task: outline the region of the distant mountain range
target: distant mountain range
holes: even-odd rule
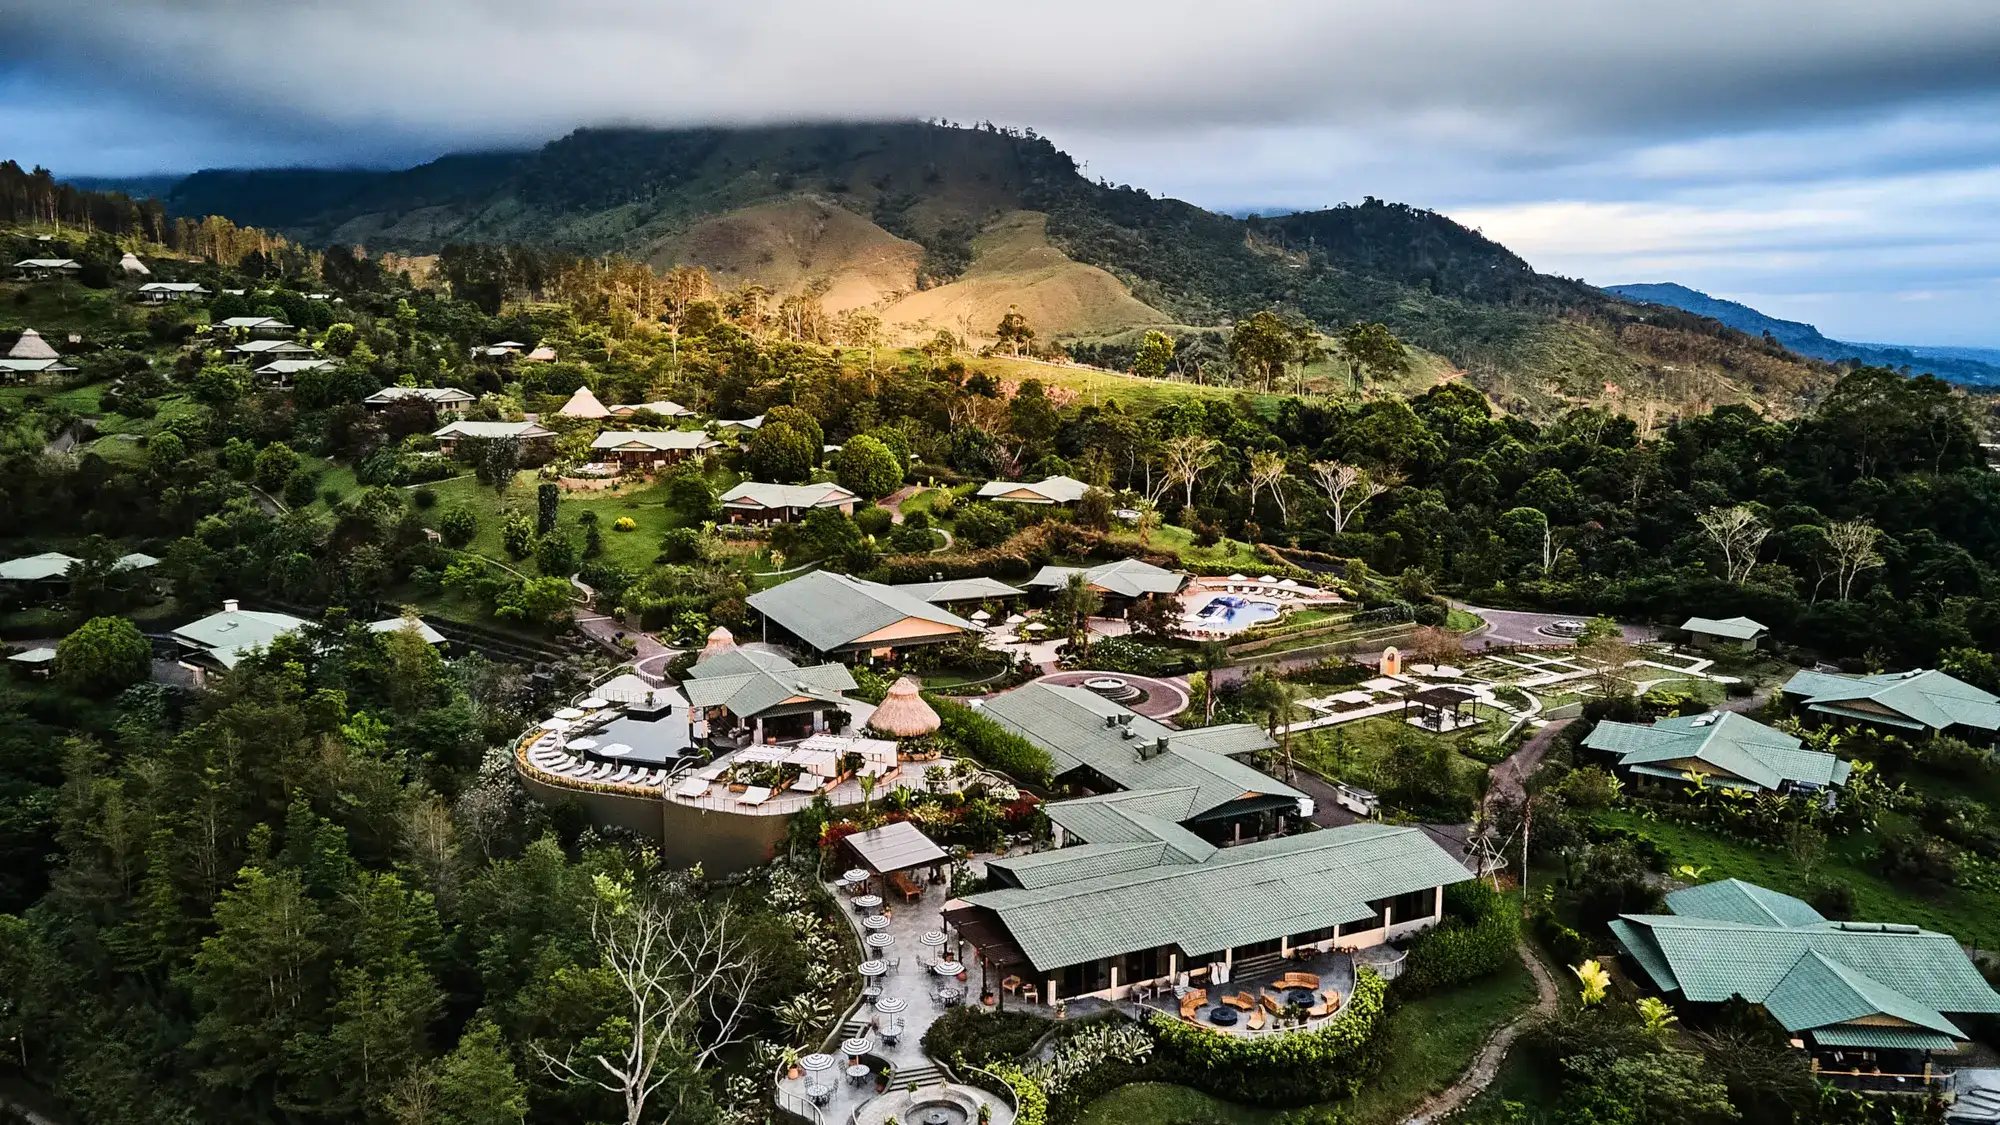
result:
[[[1787,348],[1802,355],[1832,361],[1855,360],[1868,365],[1910,369],[1913,373],[1928,373],[1956,382],[2000,386],[2000,349],[1845,342],[1826,337],[1812,324],[1775,318],[1738,302],[1722,299],[1676,283],[1645,283],[1604,286],[1605,291],[1631,300],[1670,307],[1708,317],[1753,336],[1769,335]]]

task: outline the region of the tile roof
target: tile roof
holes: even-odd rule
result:
[[[834,507],[859,500],[855,493],[832,482],[798,485],[743,481],[722,493],[719,500],[723,505],[763,509],[781,509]]]
[[[980,576],[976,577],[938,581],[896,584],[895,588],[926,602],[941,603],[975,600],[1001,599],[1020,596],[1024,591],[993,578]]]
[[[1662,764],[1698,760],[1727,776],[1742,780],[1748,788],[1775,790],[1786,782],[1832,785],[1844,785],[1852,766],[1829,753],[1805,749],[1798,738],[1733,712],[1714,712],[1698,715],[1669,717],[1648,725],[1601,721],[1584,740],[1584,746],[1617,754],[1619,766],[1656,766],[1645,772],[1682,777],[1682,766]]]
[[[832,652],[910,618],[926,622],[953,633],[975,630],[975,624],[894,587],[824,571],[814,571],[747,598],[749,605],[820,652]]]
[[[1921,670],[1864,676],[1851,676],[1800,671],[1783,687],[1786,694],[1800,696],[1809,710],[1910,728],[1941,730],[1957,725],[1988,731],[2000,730],[2000,698],[1939,671]]]
[[[848,669],[838,663],[802,668],[773,653],[737,649],[715,655],[693,666],[682,688],[690,705],[698,707],[723,707],[740,719],[749,719],[798,698],[833,704],[845,702],[842,693],[856,686]]]
[[[1032,588],[1060,589],[1072,574],[1081,572],[1089,585],[1117,595],[1133,597],[1149,594],[1176,594],[1187,580],[1187,576],[1137,559],[1126,559],[1087,568],[1045,566],[1025,584]]]
[[[1037,482],[991,481],[981,486],[977,493],[978,497],[988,499],[1010,499],[1014,493],[1026,492],[1033,495],[1036,499],[1024,499],[1016,502],[1061,504],[1074,503],[1091,487],[1085,483],[1063,475],[1055,475]]]
[[[1739,616],[1723,619],[1712,619],[1698,616],[1689,618],[1682,624],[1682,629],[1688,632],[1721,637],[1736,640],[1752,640],[1767,631],[1767,626],[1747,617]]]
[[[530,439],[554,436],[553,432],[531,421],[509,422],[459,420],[451,422],[434,432],[433,437],[509,438]]]
[[[1032,887],[1001,889],[968,896],[967,903],[992,910],[1038,971],[1048,971],[1100,958],[1174,944],[1193,956],[1375,917],[1368,902],[1471,879],[1471,874],[1418,828],[1361,823],[1215,850],[1206,860],[1119,869],[1125,862],[1100,851],[1070,870],[1081,877]]]
[[[590,447],[595,450],[693,451],[718,447],[719,443],[702,431],[606,431],[597,435]]]
[[[1186,819],[1197,818],[1228,803],[1248,796],[1303,797],[1301,792],[1229,756],[1273,746],[1266,732],[1252,724],[1234,724],[1179,732],[1082,688],[1032,683],[984,701],[980,712],[1050,753],[1059,775],[1085,766],[1127,790],[1193,789]],[[1163,738],[1167,742],[1164,753],[1151,753]]]

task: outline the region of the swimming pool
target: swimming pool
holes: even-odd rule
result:
[[[1251,599],[1235,595],[1219,595],[1211,598],[1193,614],[1194,621],[1202,627],[1234,631],[1243,629],[1277,618],[1282,610],[1276,602]]]

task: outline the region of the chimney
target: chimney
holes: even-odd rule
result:
[[[1105,727],[1108,729],[1117,727],[1119,724],[1117,715],[1107,715],[1105,718]]]
[[[223,603],[223,613],[235,613],[239,611],[239,604],[238,599],[225,599]]]
[[[1153,752],[1154,756],[1162,755],[1168,750],[1168,740],[1164,735],[1155,740],[1153,747]]]

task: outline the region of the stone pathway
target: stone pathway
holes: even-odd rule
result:
[[[1492,1083],[1511,1048],[1523,1033],[1536,1022],[1554,1015],[1557,1010],[1558,996],[1555,983],[1546,966],[1523,945],[1516,950],[1536,982],[1537,998],[1533,1007],[1493,1032],[1469,1066],[1451,1086],[1427,1099],[1402,1121],[1402,1125],[1429,1125],[1461,1110]]]
[[[576,624],[585,634],[608,650],[630,655],[637,673],[656,682],[664,682],[664,665],[682,651],[661,641],[649,633],[628,630],[615,618],[603,614],[578,618]],[[635,646],[628,651],[619,644],[617,635],[622,632]]]

